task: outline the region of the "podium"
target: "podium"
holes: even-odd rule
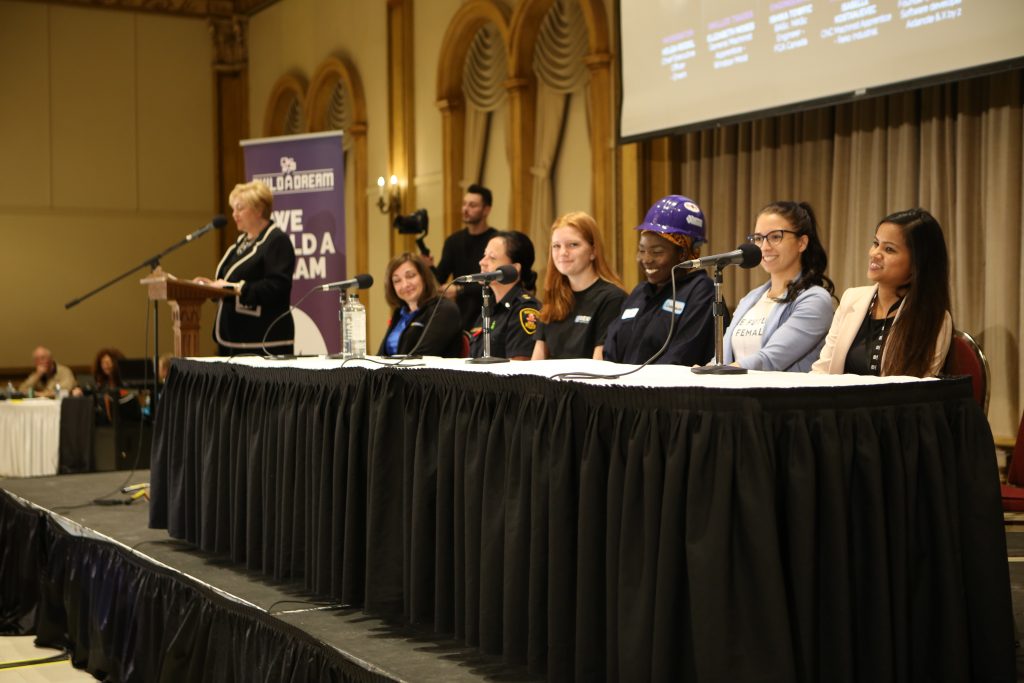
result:
[[[159,266],[148,276],[140,280],[140,284],[147,287],[149,299],[154,302],[166,301],[171,308],[173,325],[174,355],[178,357],[199,356],[199,334],[202,304],[208,300],[221,299],[231,293],[219,288],[179,279],[166,273]]]

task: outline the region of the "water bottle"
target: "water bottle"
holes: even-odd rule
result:
[[[342,359],[357,358],[364,358],[366,354],[366,317],[365,308],[355,292],[350,292],[342,310]]]
[[[9,381],[6,388],[6,394],[8,399],[13,398],[15,391],[13,384]]]

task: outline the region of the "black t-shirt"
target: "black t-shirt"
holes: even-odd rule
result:
[[[490,355],[494,357],[512,358],[532,356],[539,319],[540,302],[517,283],[501,300],[493,306]],[[474,358],[483,356],[482,318],[478,317],[475,324],[470,331],[471,339],[470,356]]]
[[[617,286],[605,280],[599,279],[585,290],[573,293],[574,299],[573,307],[564,319],[541,325],[535,338],[546,343],[549,358],[557,359],[570,358],[593,358],[594,347],[603,345],[608,327],[620,314],[622,304],[626,298],[626,293]]]
[[[666,351],[655,363],[662,364],[675,364],[688,366],[705,363],[715,352],[714,324],[712,315],[714,294],[714,283],[705,271],[699,270],[677,279],[676,304],[671,303],[671,283],[656,287],[646,282],[640,283],[627,298],[618,317],[608,326],[604,346],[604,359],[617,362],[639,364],[649,359],[662,345],[666,339],[674,310],[676,318],[672,339]]]
[[[443,284],[450,277],[457,277],[480,272],[479,262],[483,256],[487,243],[498,233],[496,229],[490,228],[478,235],[473,235],[465,228],[448,237],[444,243],[440,262],[433,270],[438,282]],[[462,329],[470,329],[473,323],[480,315],[482,299],[480,285],[476,284],[461,285],[461,290],[456,299],[462,322]]]

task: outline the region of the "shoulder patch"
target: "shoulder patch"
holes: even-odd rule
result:
[[[539,317],[539,312],[536,308],[525,307],[519,310],[519,321],[522,328],[526,334],[531,335],[535,333],[537,329],[537,325]]]

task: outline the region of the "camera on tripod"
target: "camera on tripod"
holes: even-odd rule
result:
[[[406,216],[398,215],[393,222],[393,227],[398,230],[399,234],[408,235],[417,235],[416,243],[421,253],[425,256],[430,256],[430,251],[425,244],[424,239],[427,235],[429,230],[429,219],[427,210],[424,207]]]

